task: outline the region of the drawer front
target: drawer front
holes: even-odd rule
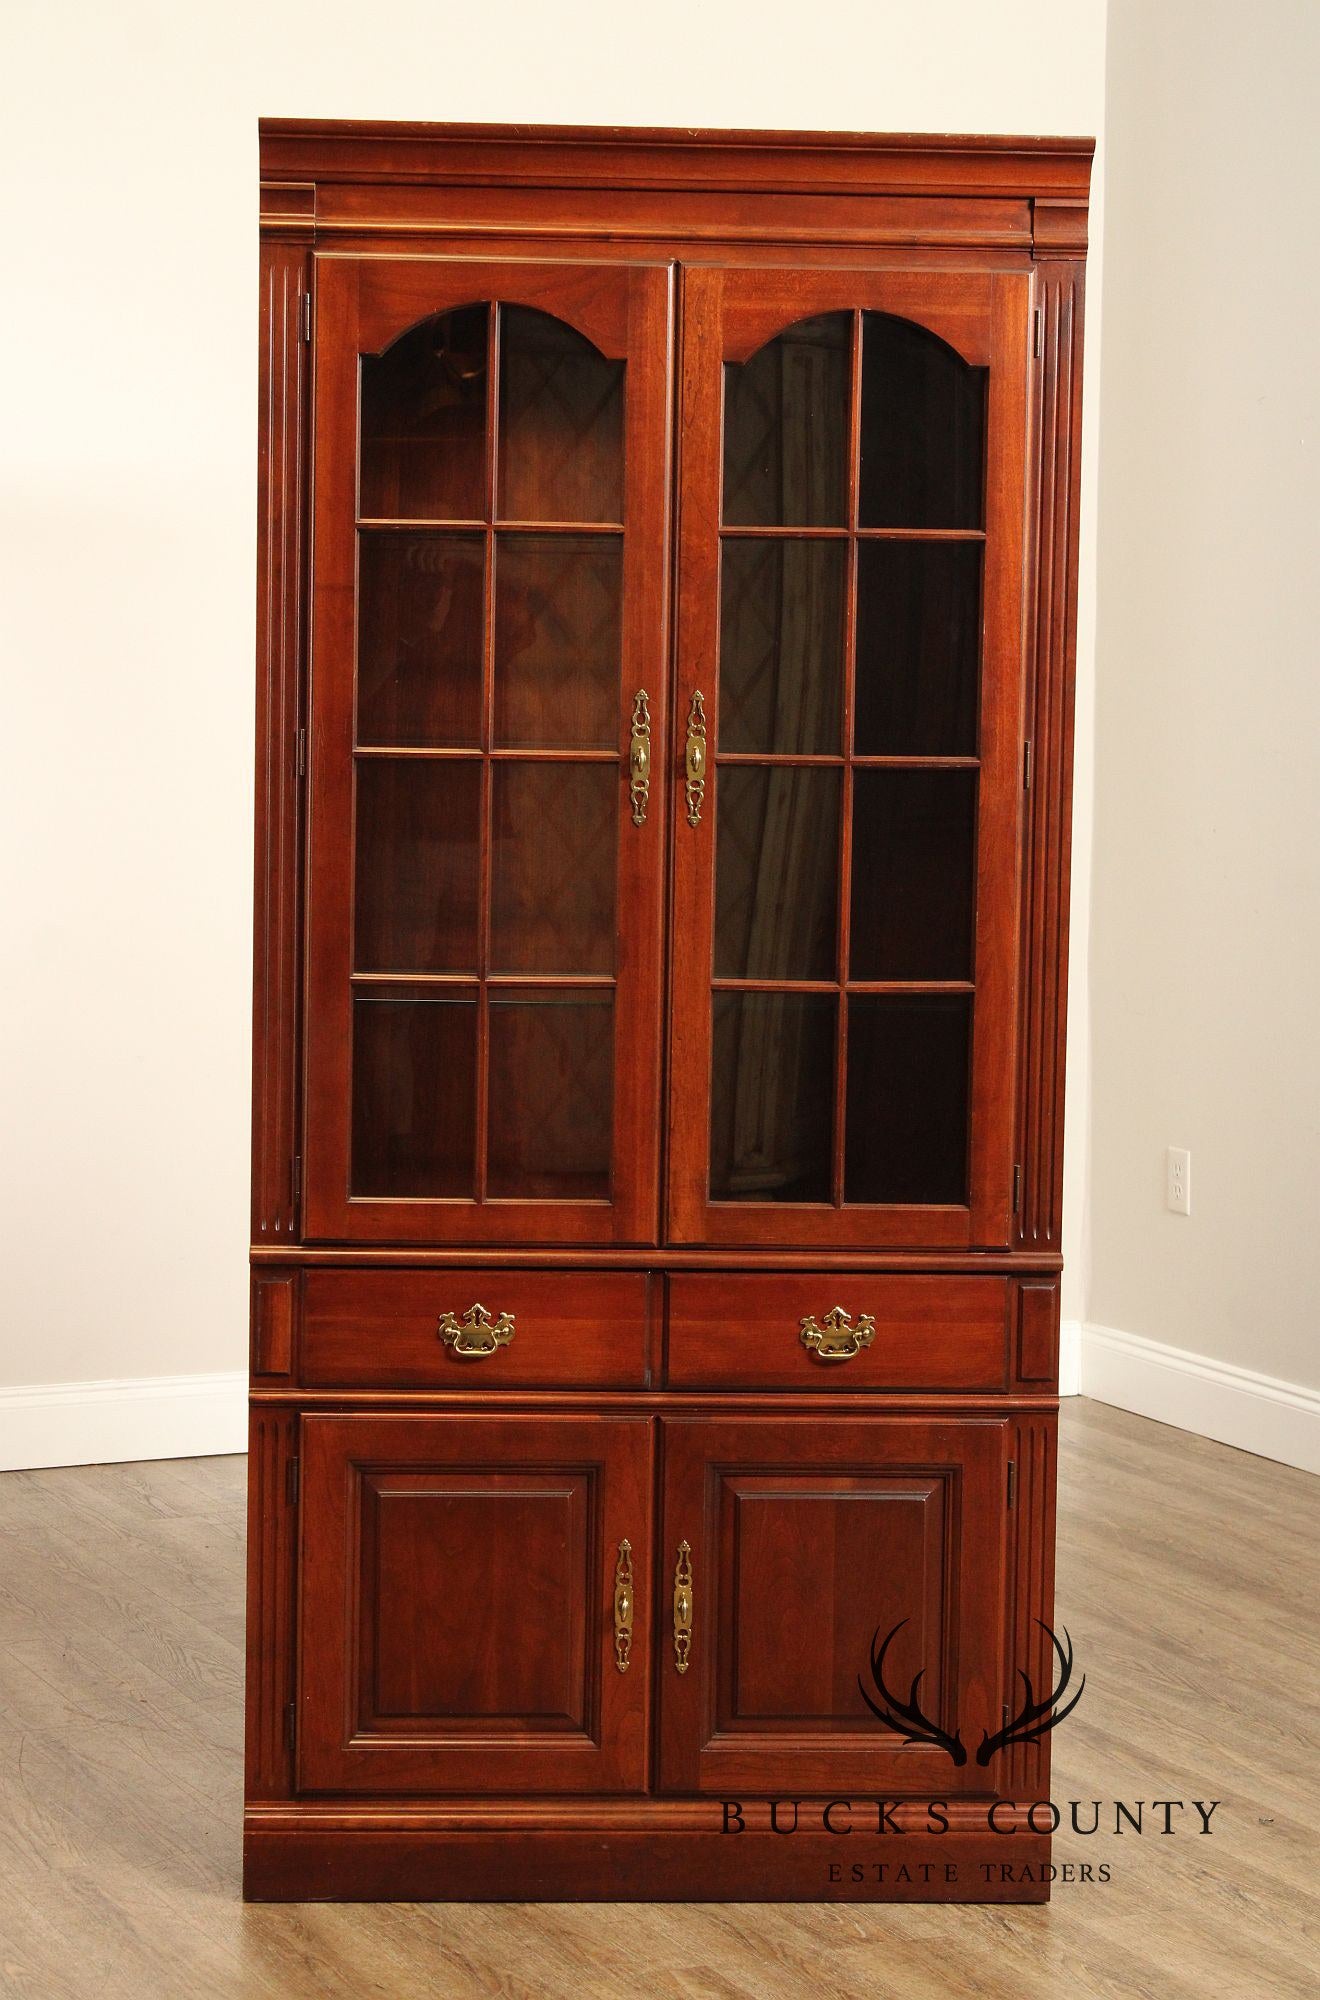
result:
[[[648,1277],[641,1273],[553,1273],[453,1268],[421,1271],[308,1271],[305,1282],[301,1361],[301,1380],[311,1387],[470,1387],[480,1390],[546,1386],[643,1387],[647,1385]]]
[[[953,1277],[831,1272],[817,1275],[793,1273],[755,1275],[673,1274],[668,1283],[668,1381],[675,1386],[746,1388],[990,1391],[1007,1387],[1009,1280],[995,1277]]]

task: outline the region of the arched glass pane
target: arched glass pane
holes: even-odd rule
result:
[[[970,366],[936,336],[911,322],[874,312],[864,312],[862,338],[860,526],[926,529],[979,529],[983,524],[985,370]]]
[[[498,514],[501,520],[618,523],[623,519],[623,362],[607,360],[585,339],[561,321],[530,308],[501,308]]]
[[[851,314],[840,312],[797,323],[772,339],[746,362],[725,365],[723,519],[728,526],[843,526],[847,518],[848,390]]]
[[[361,435],[359,511],[364,517],[430,520],[477,520],[485,517],[486,467],[485,441],[488,307],[481,305],[436,315],[411,330],[380,356],[364,356],[361,365]]]

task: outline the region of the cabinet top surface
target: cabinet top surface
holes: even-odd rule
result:
[[[574,183],[619,185],[622,171],[631,185],[772,185],[780,189],[843,186],[870,191],[989,194],[1086,201],[1095,140],[1084,136],[835,133],[788,131],[348,121],[266,118],[259,122],[262,177],[454,179],[491,178],[554,182],[570,172]]]

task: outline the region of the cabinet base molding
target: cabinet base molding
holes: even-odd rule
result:
[[[781,1831],[771,1830],[769,1801],[740,1801],[744,1830],[722,1831],[726,1803],[720,1800],[639,1802],[486,1802],[393,1810],[282,1806],[249,1808],[245,1819],[244,1894],[248,1901],[676,1901],[1041,1903],[1050,1899],[1050,1841],[1025,1824],[1025,1804],[1015,1815],[1000,1803],[994,1832],[985,1823],[990,1802],[961,1805],[907,1801],[888,1816],[904,1830],[877,1835],[877,1800],[852,1801],[853,1832],[823,1832],[820,1817],[829,1800],[785,1799],[776,1804]],[[836,1801],[833,1818],[841,1825],[846,1809]],[[943,1816],[947,1831],[929,1830]]]

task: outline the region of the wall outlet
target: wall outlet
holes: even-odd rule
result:
[[[1166,1206],[1172,1212],[1183,1215],[1190,1215],[1190,1153],[1187,1149],[1168,1147],[1166,1154]]]

